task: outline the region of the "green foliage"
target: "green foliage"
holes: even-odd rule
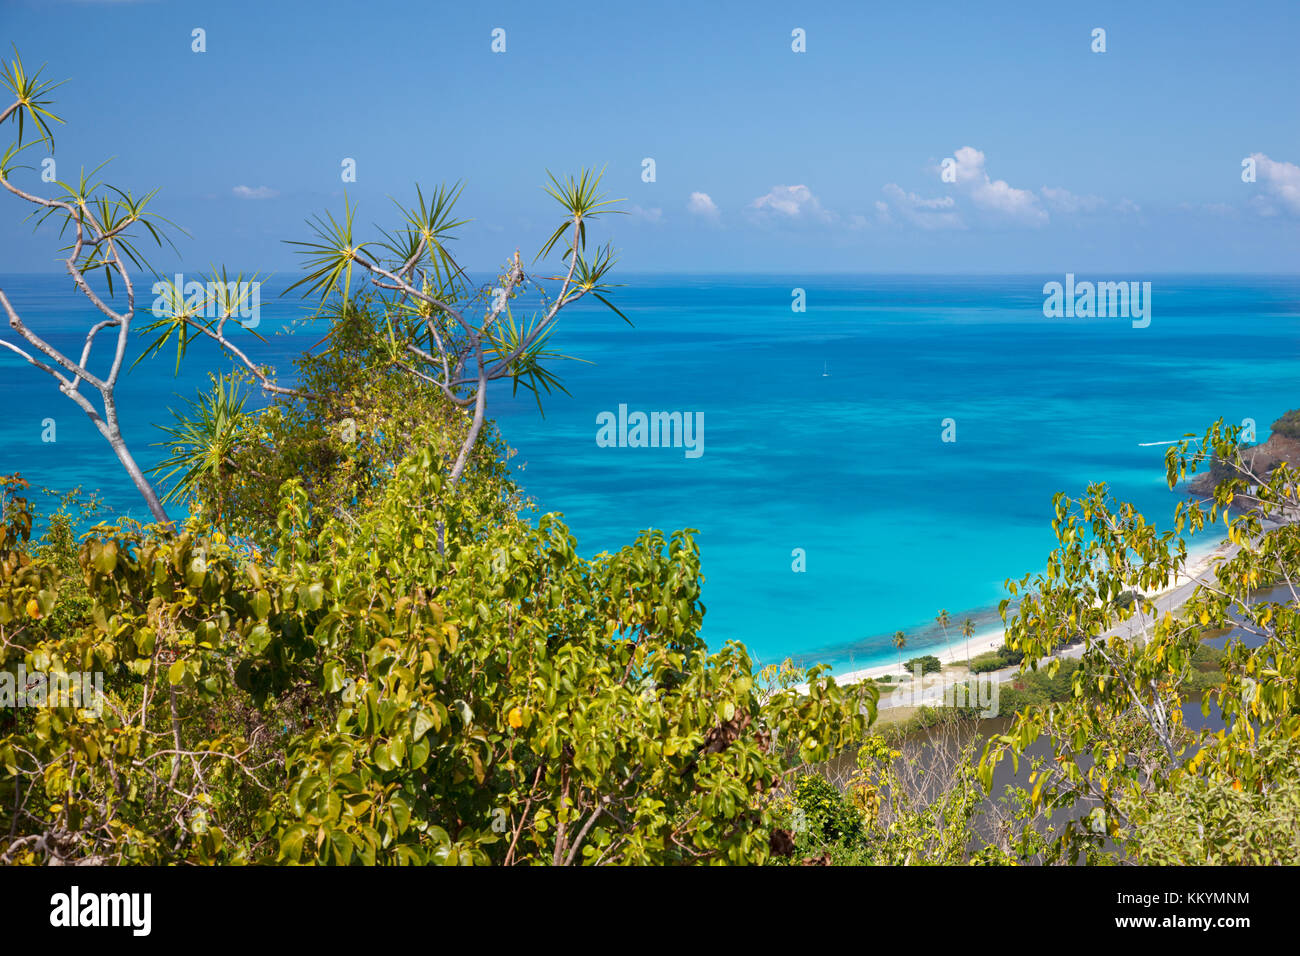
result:
[[[1261,760],[1274,769],[1267,784],[1247,789],[1238,781],[1192,776],[1182,780],[1170,790],[1155,793],[1141,806],[1127,798],[1122,811],[1141,827],[1140,838],[1134,841],[1133,852],[1137,862],[1148,865],[1215,865],[1294,866],[1300,863],[1300,750],[1294,741],[1265,740]]]
[[[875,707],[871,691],[838,689],[828,678],[786,667],[757,674],[739,644],[710,653],[701,640],[699,554],[691,532],[648,533],[617,553],[581,559],[566,528],[552,516],[500,525],[500,501],[488,484],[449,495],[430,448],[400,462],[373,506],[346,517],[317,515],[300,479],[285,483],[272,550],[242,546],[193,522],[173,539],[121,527],[97,529],[80,547],[80,569],[92,606],[64,632],[51,635],[22,615],[31,600],[42,615],[61,591],[55,568],[29,547],[30,511],[16,498],[7,507],[0,566],[13,569],[0,583],[5,669],[103,671],[107,699],[101,716],[69,707],[47,707],[0,740],[0,802],[21,808],[0,850],[7,861],[382,863],[760,862],[768,858],[780,786],[797,767],[826,759],[861,736]]]
[[[175,340],[175,372],[179,372],[191,343],[201,337],[219,339],[230,319],[250,307],[253,285],[261,281],[256,273],[246,278],[242,272],[231,279],[226,268],[212,269],[200,292],[185,292],[190,283],[169,279],[159,280],[153,287],[156,297],[151,320],[138,329],[147,342],[131,367],[138,365],[157,354]],[[265,341],[251,327],[245,326],[246,331],[260,341]]]
[[[604,213],[622,213],[604,208],[623,200],[606,200],[599,190],[603,172],[598,174],[584,169],[578,177],[568,176],[562,182],[548,171],[552,186],[544,187],[546,192],[566,210],[567,216],[544,243],[537,257],[541,259],[549,255],[559,241],[571,233],[572,227],[576,226],[576,243],[566,250],[565,257],[576,248],[584,248],[586,243],[586,224]],[[598,261],[593,263],[584,279],[594,286],[599,280],[604,271]]]
[[[973,673],[984,673],[998,670],[1019,664],[1023,660],[1024,656],[1022,652],[1012,650],[1004,645],[995,650],[978,655],[971,660],[969,669]]]
[[[328,211],[324,217],[314,217],[307,222],[317,241],[290,240],[290,244],[303,247],[298,252],[306,258],[305,269],[307,275],[290,286],[288,292],[306,285],[305,295],[318,297],[322,304],[337,297],[345,310],[351,302],[353,272],[358,268],[356,259],[375,243],[359,242],[354,238],[354,224],[356,209],[344,196],[344,213],[338,220]]]
[[[1130,608],[1136,603],[1141,601],[1146,597],[1139,591],[1129,589],[1120,593],[1116,600],[1117,606],[1123,608]]]
[[[39,134],[39,142],[53,147],[53,137],[49,123],[63,124],[63,120],[48,110],[53,101],[48,98],[49,93],[62,84],[42,80],[43,66],[34,73],[28,73],[15,49],[13,59],[7,63],[0,62],[0,80],[12,95],[17,107],[6,119],[12,117],[17,127],[16,145],[21,146],[27,121],[34,123]]]
[[[974,758],[974,738],[965,735],[968,726],[950,713],[937,717],[930,731],[904,740],[880,734],[869,736],[857,752],[856,770],[841,789],[816,772],[799,778],[793,793],[791,816],[796,834],[794,858],[842,865],[989,864],[1018,862],[1015,848],[995,844],[981,834],[978,823],[990,805],[987,792],[978,782]],[[1037,849],[1027,840],[1022,847],[1027,854]]]
[[[491,357],[504,363],[509,371],[512,384],[512,395],[517,394],[520,385],[534,394],[539,411],[543,412],[541,398],[543,393],[549,394],[553,388],[568,394],[557,375],[548,369],[550,363],[559,360],[584,361],[545,347],[555,327],[538,328],[545,322],[542,317],[535,318],[531,324],[525,321],[517,322],[508,305],[501,319],[489,336]]]
[[[1287,411],[1276,421],[1271,425],[1271,432],[1300,442],[1300,409]]]
[[[1050,674],[1045,670],[1025,672],[1009,683],[1002,685],[999,695],[999,712],[1004,715],[1010,715],[1030,706],[1040,705],[1052,701],[1067,701],[1073,697],[1073,676],[1079,665],[1076,660],[1067,659],[1061,661],[1060,667]]]
[[[1089,806],[1088,823],[1068,822],[1049,848],[1049,859],[1100,861],[1113,841],[1123,854],[1141,857],[1151,817],[1144,807],[1173,807],[1183,798],[1212,802],[1226,784],[1236,792],[1266,792],[1286,771],[1280,756],[1300,733],[1300,709],[1294,689],[1300,674],[1300,610],[1294,603],[1261,599],[1256,589],[1269,580],[1293,576],[1300,567],[1300,529],[1289,523],[1266,528],[1261,519],[1293,511],[1300,500],[1295,474],[1282,465],[1265,480],[1250,473],[1239,452],[1239,430],[1213,424],[1199,442],[1184,441],[1167,453],[1167,478],[1171,488],[1195,468],[1218,459],[1237,474],[1217,486],[1210,509],[1197,503],[1177,505],[1172,531],[1159,532],[1128,504],[1113,501],[1102,486],[1091,486],[1078,502],[1058,495],[1053,526],[1060,543],[1043,574],[1007,584],[1013,596],[1022,595],[1015,617],[1008,621],[1007,645],[1025,653],[1024,667],[1056,677],[1065,665],[1049,655],[1070,635],[1082,633],[1087,643],[1072,675],[1069,697],[1021,709],[1009,730],[990,743],[980,769],[986,782],[999,759],[1020,758],[1040,738],[1050,743],[1054,758],[1032,760],[1030,801],[1036,810]],[[1179,618],[1160,612],[1150,598],[1124,600],[1126,591],[1156,592],[1186,565],[1186,547],[1180,535],[1217,521],[1222,514],[1235,553],[1216,568],[1211,585],[1198,587]],[[1216,663],[1200,644],[1203,628],[1231,625],[1253,636],[1251,643],[1232,637]],[[1184,725],[1183,707],[1199,697],[1203,713],[1217,712],[1226,730],[1193,732]],[[1259,509],[1229,520],[1226,510],[1248,488]],[[1210,831],[1198,847],[1216,844],[1220,837]]]
[[[164,313],[145,326],[144,358],[175,346],[177,367],[196,338],[212,339],[236,366],[165,429],[170,454],[158,469],[192,517],[177,529],[143,481],[158,526],[98,525],[74,545],[70,523],[52,520],[47,540],[33,540],[33,513],[16,478],[0,486],[0,679],[27,673],[102,675],[104,694],[91,703],[56,699],[8,714],[0,741],[0,863],[596,863],[761,862],[771,854],[775,815],[790,775],[857,742],[875,713],[872,687],[838,688],[822,669],[755,668],[739,643],[709,651],[700,638],[702,575],[693,531],[647,532],[616,553],[584,558],[556,515],[532,519],[486,411],[488,383],[505,378],[540,395],[560,387],[548,341],[560,310],[589,294],[622,316],[609,300],[612,247],[587,252],[588,224],[612,210],[596,174],[582,172],[547,189],[565,213],[538,258],[563,248],[562,277],[527,276],[517,251],[494,284],[474,288],[451,255],[459,187],[418,194],[396,232],[364,240],[352,205],[314,220],[299,283],[328,329],[300,360],[292,389],[224,336],[240,304],[224,269],[214,270],[215,302],[163,283]],[[115,250],[141,265],[125,229],[137,222],[161,239],[130,194],[102,195],[94,170],[44,209],[76,227],[82,267],[124,268]],[[8,171],[29,119],[48,142],[46,86],[16,63],[7,69],[20,140],[3,158]],[[517,318],[511,303],[529,286],[542,298],[542,312]],[[250,409],[242,385],[257,385],[271,404]]]
[[[936,656],[932,655],[926,655],[907,660],[904,665],[906,670],[910,673],[915,673],[918,667],[920,668],[922,675],[940,672],[942,669],[942,664]]]
[[[448,470],[469,428],[464,413],[442,395],[412,376],[395,374],[387,357],[387,330],[390,319],[373,295],[360,295],[331,315],[326,349],[301,355],[297,363],[302,395],[279,395],[262,410],[248,411],[232,376],[214,381],[214,391],[201,397],[167,432],[172,455],[155,470],[184,476],[168,490],[168,499],[184,501],[228,535],[252,540],[262,547],[272,547],[282,484],[297,477],[311,501],[309,524],[318,531],[327,516],[354,515],[373,505],[400,462],[418,449],[429,449],[440,469]],[[496,519],[508,523],[524,503],[508,472],[508,452],[489,426],[476,444],[466,476],[482,488],[483,500],[497,499]]]
[[[797,837],[811,841],[813,845],[857,840],[861,836],[862,820],[842,792],[816,773],[799,775],[794,786],[795,830]]]
[[[487,383],[506,378],[537,396],[562,387],[548,343],[559,310],[589,294],[610,308],[612,246],[587,254],[587,224],[612,210],[591,171],[547,187],[565,214],[537,257],[563,249],[562,276],[527,277],[517,252],[493,285],[474,288],[451,255],[460,187],[442,187],[405,209],[397,232],[362,241],[352,206],[313,221],[301,287],[328,327],[288,390],[223,336],[237,306],[225,270],[214,270],[219,317],[165,285],[170,312],[145,326],[145,358],[175,344],[178,367],[196,336],[213,338],[237,363],[168,428],[170,498],[190,505],[191,521],[176,530],[144,484],[158,526],[104,523],[77,537],[91,503],[73,495],[58,504],[42,534],[20,477],[0,478],[0,696],[16,691],[19,669],[49,685],[74,672],[103,675],[103,698],[0,708],[0,864],[171,863],[397,864],[758,863],[789,855],[874,864],[1047,862],[1298,863],[1300,801],[1300,606],[1260,596],[1260,588],[1300,575],[1300,486],[1287,464],[1261,477],[1242,461],[1239,430],[1218,424],[1167,453],[1169,487],[1205,466],[1216,483],[1212,507],[1181,503],[1164,533],[1099,485],[1053,502],[1057,547],[1043,573],[1008,582],[1007,646],[971,662],[976,673],[1019,663],[1022,672],[1001,703],[1017,714],[977,763],[952,711],[921,708],[907,732],[862,738],[875,715],[876,683],[840,688],[821,669],[755,668],[741,644],[705,647],[699,551],[692,531],[647,531],[619,551],[585,558],[557,515],[532,518],[485,411]],[[37,203],[36,225],[56,217],[74,277],[102,267],[109,284],[146,264],[132,226],[161,246],[167,221],[146,211],[151,201],[97,181],[98,166]],[[50,85],[15,58],[0,69],[17,135],[0,158],[5,183],[24,148],[53,145]],[[1184,536],[1224,519],[1235,552],[1174,618],[1150,599],[1186,567]],[[1012,793],[1014,831],[993,841],[976,833],[997,763],[1029,761],[1030,789]],[[130,318],[94,300],[120,341],[107,380],[79,371],[110,407]],[[858,743],[856,771],[843,789],[811,770]],[[1184,705],[1198,701],[1225,729],[1192,733],[1184,724]],[[542,298],[542,312],[517,318],[512,303],[530,283]],[[1242,630],[1220,653],[1202,644],[1206,628]],[[248,409],[241,387],[252,382],[273,398],[265,409]],[[1274,424],[1275,434],[1300,439],[1300,411]],[[1071,817],[1059,830],[1040,824],[1054,810]],[[1060,648],[1083,639],[1082,657],[1064,659]],[[552,302],[538,278],[563,283]]]
[[[877,740],[860,750],[858,758],[859,773],[850,786],[856,801],[866,809],[875,840],[869,840],[872,863],[890,865],[934,864],[950,865],[974,862],[1011,862],[1010,858],[976,835],[975,824],[988,793],[978,782],[973,759],[974,739],[963,744],[951,760],[936,759],[933,751],[951,748],[951,743],[941,740],[912,753],[900,752]]]
[[[162,500],[166,502],[199,492],[201,485],[218,493],[229,484],[235,471],[234,455],[248,416],[245,410],[247,395],[239,390],[239,385],[233,376],[210,376],[213,388],[190,404],[192,418],[172,412],[178,423],[174,426],[159,426],[171,439],[163,444],[171,449],[171,454],[160,462],[154,470],[162,473],[162,480],[177,479]]]

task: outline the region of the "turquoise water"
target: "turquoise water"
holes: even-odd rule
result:
[[[571,395],[552,394],[543,420],[530,399],[497,392],[488,408],[517,454],[521,480],[543,510],[563,512],[585,553],[618,548],[647,527],[698,529],[704,564],[705,635],[711,644],[742,639],[763,662],[787,656],[845,667],[893,661],[892,631],[909,631],[908,655],[942,644],[930,623],[939,607],[987,624],[1008,578],[1041,568],[1055,541],[1049,526],[1054,492],[1081,493],[1090,481],[1104,481],[1158,523],[1167,524],[1179,498],[1164,485],[1163,449],[1138,446],[1198,431],[1220,416],[1235,424],[1252,417],[1263,441],[1269,422],[1300,403],[1300,277],[1079,276],[1080,280],[1142,279],[1153,282],[1153,321],[1139,330],[1127,319],[1046,319],[1042,284],[1064,276],[929,277],[806,276],[630,276],[616,298],[635,328],[597,307],[568,312],[553,345],[595,364],[565,363],[560,370]],[[119,510],[142,510],[94,428],[40,375],[0,352],[0,472],[22,471],[34,484],[99,487]],[[170,359],[156,360],[129,375],[121,397],[128,436],[142,461],[157,460],[150,426],[200,382],[211,353],[199,353],[182,380],[173,379]],[[684,448],[599,447],[597,415],[630,410],[703,413],[703,454],[689,458]],[[73,329],[87,314],[58,277],[4,277],[4,288],[20,307],[57,327]],[[318,329],[255,346],[272,363],[317,340]],[[298,311],[263,294],[263,333]],[[41,420],[56,417],[58,443],[41,443]],[[791,312],[792,288],[806,290],[807,312]],[[955,419],[956,442],[942,442],[943,419]],[[792,571],[793,549],[805,550],[806,572]]]

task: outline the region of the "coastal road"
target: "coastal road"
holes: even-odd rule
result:
[[[1241,549],[1238,545],[1225,542],[1212,553],[1206,567],[1182,584],[1160,594],[1154,598],[1156,610],[1154,616],[1136,615],[1102,633],[1098,639],[1105,640],[1117,636],[1129,640],[1141,635],[1154,621],[1186,604],[1198,586],[1214,581],[1217,564],[1230,559]],[[897,690],[882,696],[878,706],[880,710],[901,706],[935,706],[943,703],[944,691],[953,684],[944,680],[915,692],[903,685]],[[1021,674],[1018,665],[987,673],[988,678],[1000,684],[1015,680]],[[1066,648],[1054,656],[1077,659],[1083,655],[1087,645],[1083,641]]]

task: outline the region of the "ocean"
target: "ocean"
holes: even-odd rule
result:
[[[1045,317],[1045,282],[1065,282],[1065,274],[1041,276],[627,275],[615,296],[633,328],[598,304],[581,303],[564,314],[552,347],[589,363],[563,362],[556,368],[570,394],[552,393],[541,417],[531,396],[496,388],[488,408],[512,448],[521,483],[543,511],[562,512],[585,555],[620,548],[645,528],[698,528],[704,571],[705,637],[711,646],[741,640],[759,661],[826,662],[839,671],[896,661],[891,634],[908,633],[907,657],[944,646],[932,619],[941,607],[984,628],[994,622],[1005,579],[1040,570],[1055,542],[1050,527],[1053,493],[1079,494],[1099,480],[1164,528],[1181,496],[1164,485],[1163,447],[1141,445],[1202,432],[1213,420],[1254,421],[1261,442],[1275,418],[1300,404],[1300,276],[1151,276],[1150,323],[1140,328],[1129,318]],[[37,487],[98,489],[113,508],[143,517],[145,511],[103,439],[49,379],[0,348],[0,473],[20,471]],[[120,407],[129,443],[145,467],[161,458],[156,429],[222,362],[201,346],[177,378],[170,353],[134,368],[121,387]],[[1,276],[0,284],[32,327],[54,329],[56,345],[74,350],[91,311],[62,276]],[[321,336],[317,326],[248,346],[287,373],[291,356]],[[637,413],[680,413],[685,428],[657,447],[637,447]],[[262,334],[301,313],[300,304],[262,292]],[[41,441],[49,418],[56,422],[57,441]],[[1078,282],[1138,278],[1079,275]]]

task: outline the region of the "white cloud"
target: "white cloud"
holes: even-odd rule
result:
[[[1069,214],[1081,212],[1094,212],[1104,207],[1107,203],[1098,196],[1082,196],[1075,194],[1064,188],[1058,188],[1043,186],[1040,192],[1048,207],[1053,211]]]
[[[835,218],[834,214],[824,209],[819,201],[806,185],[779,185],[773,187],[768,193],[753,200],[749,208],[760,214],[769,213],[795,220],[830,222]]]
[[[715,221],[719,218],[720,212],[717,206],[707,193],[696,191],[691,193],[687,205],[687,210],[691,213]]]
[[[1287,162],[1274,161],[1263,153],[1253,153],[1250,157],[1255,160],[1257,182],[1263,194],[1254,198],[1254,203],[1263,215],[1276,215],[1282,210],[1300,216],[1300,166]]]
[[[883,191],[889,199],[889,203],[876,202],[876,207],[882,221],[888,222],[892,220],[891,211],[896,211],[907,221],[923,229],[961,229],[966,227],[960,215],[956,210],[956,200],[951,196],[926,198],[912,192],[907,192],[896,184],[890,183],[883,187]]]
[[[1045,225],[1050,217],[1040,204],[1037,196],[1031,191],[1012,187],[1004,180],[992,180],[985,169],[985,153],[970,146],[963,146],[954,153],[956,164],[956,185],[976,207],[993,213],[997,216],[1029,225]]]
[[[656,224],[661,223],[663,212],[660,207],[644,208],[638,205],[632,205],[627,211],[633,218]]]
[[[923,229],[965,229],[982,221],[989,223],[1013,223],[1038,227],[1049,222],[1048,210],[1035,192],[1010,186],[1005,180],[993,180],[987,172],[984,152],[965,145],[955,152],[951,165],[955,174],[955,181],[946,185],[944,195],[928,197],[907,191],[894,182],[882,187],[888,202],[876,202],[877,217],[883,224],[898,219]],[[1055,207],[1086,208],[1100,201],[1092,197],[1077,197],[1065,190],[1044,189],[1044,199]],[[936,173],[944,173],[944,166],[933,167]]]
[[[1128,215],[1140,212],[1140,207],[1131,200],[1126,198],[1114,203],[1094,195],[1083,196],[1072,193],[1068,189],[1044,186],[1039,191],[1047,207],[1053,212],[1069,215],[1109,212],[1121,215]]]
[[[250,199],[257,200],[274,198],[279,195],[278,191],[265,186],[251,187],[243,185],[233,187],[232,192],[235,197],[243,199]]]

